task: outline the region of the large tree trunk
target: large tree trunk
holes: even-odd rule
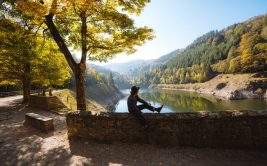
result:
[[[85,74],[85,64],[79,64],[75,74],[76,86],[76,96],[77,106],[77,110],[84,111],[86,111],[86,106],[85,89],[85,82],[84,78]]]
[[[23,83],[23,103],[28,103],[29,102],[30,94],[30,81],[28,81],[24,80]]]
[[[49,91],[49,96],[53,96],[52,92],[52,88],[50,88]]]
[[[30,74],[30,64],[26,63],[25,65],[24,63],[24,75],[22,79],[23,87],[23,103],[27,103],[29,102],[30,94],[31,83]]]
[[[77,109],[82,111],[86,111],[86,106],[85,91],[85,85],[84,78],[86,66],[85,64],[86,58],[86,44],[84,38],[83,41],[82,55],[81,62],[78,64],[76,63],[69,50],[64,40],[60,34],[58,30],[53,21],[53,14],[51,13],[45,16],[45,22],[53,38],[57,44],[60,49],[60,51],[64,54],[65,58],[67,61],[75,76],[76,82],[76,95],[77,105]],[[82,31],[86,30],[86,25],[85,27],[84,22],[82,27]],[[85,21],[86,23],[86,19],[83,19],[83,22]],[[81,38],[83,38],[87,35],[83,35],[83,37]],[[83,17],[86,15],[82,15]],[[55,3],[55,1],[52,2]]]
[[[46,96],[46,89],[47,88],[43,87],[42,92],[42,96]]]

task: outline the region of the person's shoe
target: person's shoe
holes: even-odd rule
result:
[[[160,105],[162,106],[155,109],[158,113],[160,113],[163,107],[163,105]]]

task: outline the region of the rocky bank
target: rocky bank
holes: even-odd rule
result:
[[[194,91],[200,93],[209,94],[217,97],[231,100],[244,99],[267,99],[267,80],[266,73],[260,73],[262,74],[256,73],[252,74],[221,74],[208,81],[203,83],[185,84],[160,84],[152,87],[154,87],[164,89],[170,89],[190,91]]]

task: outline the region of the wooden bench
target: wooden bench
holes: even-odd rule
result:
[[[49,131],[54,129],[53,120],[54,119],[44,116],[34,113],[26,113],[25,116],[25,120],[24,125],[29,126],[31,126],[35,128],[39,129],[43,131]]]

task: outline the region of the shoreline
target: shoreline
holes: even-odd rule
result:
[[[249,91],[241,92],[237,90],[234,91],[229,94],[224,94],[228,92],[220,93],[212,90],[204,89],[194,89],[176,88],[168,88],[162,87],[164,88],[158,87],[154,87],[152,88],[167,90],[179,91],[190,92],[195,92],[195,93],[207,95],[212,96],[219,99],[230,100],[237,100],[254,99],[258,99],[267,100],[267,91],[266,93],[261,95],[257,94],[253,93],[255,92]]]
[[[258,78],[253,76],[253,74],[241,74],[237,75],[229,74],[221,74],[206,82],[202,83],[177,84],[164,84],[152,85],[151,88],[154,88],[170,90],[175,90],[191,92],[195,92],[201,94],[205,94],[213,96],[217,98],[228,100],[254,99],[262,99],[267,100],[267,79],[265,78]],[[222,86],[220,88],[220,85],[224,85]]]
[[[230,100],[225,97],[226,96],[215,95],[211,92],[203,91],[196,89],[188,89],[182,88],[184,89],[174,88],[162,88],[156,87],[156,89],[168,90],[175,91],[191,92],[198,93],[200,95],[205,95],[212,96],[218,99],[228,100]]]

